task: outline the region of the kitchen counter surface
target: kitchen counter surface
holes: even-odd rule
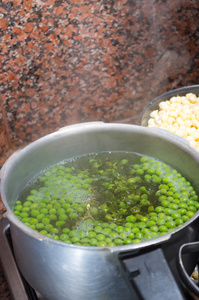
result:
[[[199,64],[199,29],[198,19],[199,4],[198,0],[135,1],[123,0],[119,1],[93,0],[42,0],[2,0],[0,6],[0,161],[0,166],[16,150],[49,133],[54,131],[63,126],[80,122],[97,121],[139,124],[139,118],[143,108],[155,97],[169,90],[188,85],[198,84]],[[6,300],[11,299],[3,273],[0,267],[0,299]],[[0,217],[6,209],[0,200]]]

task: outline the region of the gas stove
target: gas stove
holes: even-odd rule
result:
[[[0,248],[0,260],[3,271],[7,282],[10,293],[11,296],[13,300],[47,300],[30,286],[26,280],[23,277],[18,268],[15,260],[13,251],[12,246],[12,242],[10,232],[10,228],[9,223],[6,217],[5,218],[3,217],[0,221],[0,239],[1,243]]]
[[[13,300],[47,300],[34,289],[30,285],[25,279],[20,272],[19,268],[18,268],[15,260],[14,253],[12,247],[12,241],[10,231],[10,226],[8,221],[6,217],[3,217],[0,221],[0,242],[1,240],[0,249],[0,261],[8,286],[11,296]],[[186,300],[199,300],[199,298],[193,298],[187,293],[184,295]]]

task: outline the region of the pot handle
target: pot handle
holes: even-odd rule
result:
[[[157,300],[161,299],[168,300],[172,299],[179,300],[185,300],[185,298],[176,282],[172,273],[164,256],[162,249],[159,248],[148,252],[131,257],[124,258],[126,257],[121,258],[123,266],[126,272],[127,277],[127,281],[131,283],[131,285],[134,289],[138,296],[138,299],[147,300]]]
[[[195,283],[193,279],[191,279],[186,270],[183,263],[183,256],[184,254],[197,253],[197,251],[199,256],[199,242],[193,242],[191,243],[187,243],[182,245],[179,250],[177,261],[177,267],[179,271],[179,273],[183,282],[187,288],[192,293],[199,299],[199,288]]]

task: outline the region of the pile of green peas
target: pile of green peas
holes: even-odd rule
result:
[[[199,198],[191,183],[176,170],[164,163],[151,157],[141,156],[134,153],[114,153],[107,152],[103,153],[86,155],[53,167],[46,171],[35,182],[30,184],[19,197],[14,208],[14,213],[24,224],[48,237],[68,243],[87,246],[116,246],[137,243],[164,235],[182,225],[190,219],[195,214],[199,207]]]

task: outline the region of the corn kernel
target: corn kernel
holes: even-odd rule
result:
[[[189,93],[184,96],[179,96],[173,97],[169,100],[163,101],[159,103],[159,110],[155,110],[150,114],[150,118],[148,121],[148,127],[156,127],[163,128],[180,136],[186,139],[190,144],[193,147],[199,152],[199,99],[194,93]]]
[[[186,93],[186,98],[192,103],[197,103],[197,99],[196,95],[192,93],[188,93],[187,95]]]

